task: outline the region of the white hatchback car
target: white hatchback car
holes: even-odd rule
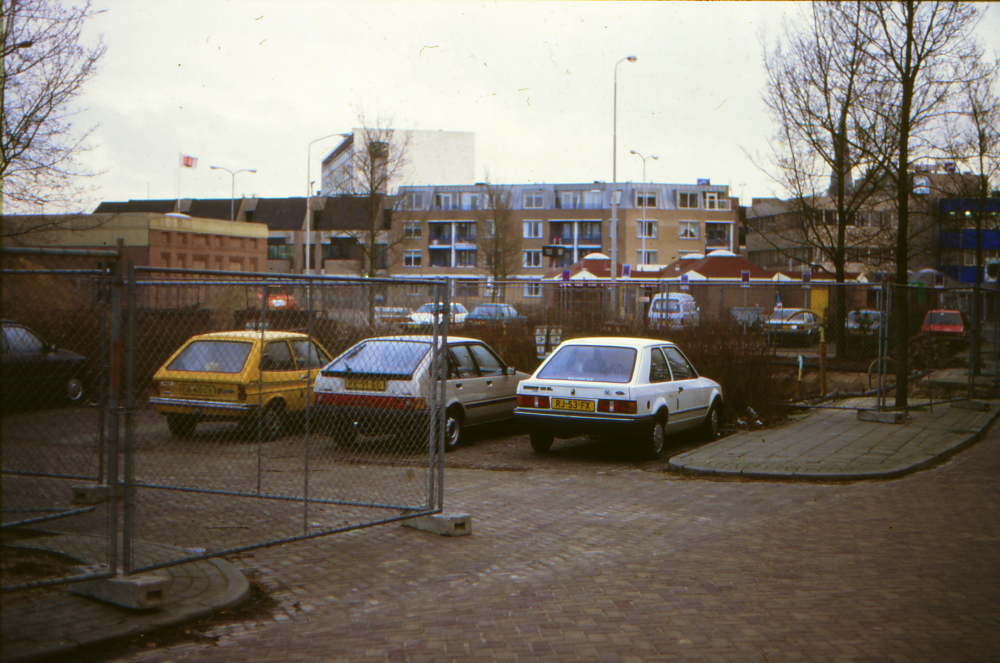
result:
[[[430,391],[436,377],[432,373],[432,336],[394,336],[367,339],[350,348],[323,368],[315,381],[313,403],[309,413],[340,443],[351,444],[359,434],[373,436],[396,434],[414,442],[427,440]],[[464,427],[509,419],[513,416],[517,385],[529,375],[506,365],[483,341],[460,337],[448,337],[448,375],[446,383],[446,450],[451,451],[460,444]]]
[[[415,312],[410,315],[410,321],[409,326],[418,327],[428,327],[435,323],[435,318],[440,323],[441,315],[441,304],[432,302],[420,306]],[[469,311],[461,304],[453,301],[450,305],[451,311],[450,323],[455,324],[460,324],[464,323]]]
[[[648,458],[655,459],[662,456],[665,434],[699,427],[706,438],[713,439],[717,436],[723,396],[720,384],[699,376],[692,365],[674,344],[660,340],[628,338],[581,338],[564,342],[549,356],[532,376],[519,385],[514,419],[528,427],[532,449],[539,453],[548,452],[555,437],[571,437],[588,434],[614,438],[630,444],[637,444]]]

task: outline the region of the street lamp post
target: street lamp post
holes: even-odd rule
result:
[[[311,148],[313,144],[322,140],[335,136],[348,137],[353,134],[348,133],[334,133],[318,138],[310,142],[307,148],[307,189],[306,204],[305,237],[304,243],[305,249],[305,257],[304,274],[308,276],[311,272],[310,266],[311,262],[311,222],[312,218],[311,213],[311,195],[312,191],[311,168]]]
[[[640,153],[634,150],[630,150],[631,154],[639,156],[642,160],[643,164],[643,202],[641,234],[641,244],[642,264],[647,264],[646,245],[647,228],[646,227],[646,208],[648,200],[645,189],[646,179],[646,161],[650,158],[654,160],[658,160],[658,156],[645,157]]]
[[[618,61],[615,66],[614,75],[613,116],[613,184],[611,196],[612,207],[611,224],[611,281],[613,286],[616,280],[617,264],[617,184],[616,167],[617,145],[617,73],[618,65],[625,61],[634,62],[638,59],[635,55],[630,55]],[[612,297],[615,290],[612,286]]]
[[[243,172],[257,173],[256,169],[241,169],[234,171],[224,167],[211,165],[209,169],[221,169],[231,174],[231,213],[230,222],[234,221],[235,214],[234,211],[234,200],[235,178],[236,174]]]

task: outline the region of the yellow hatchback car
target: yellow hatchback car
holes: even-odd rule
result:
[[[274,331],[235,331],[197,335],[188,340],[154,375],[149,402],[161,414],[165,415],[170,432],[175,437],[189,437],[201,421],[233,421],[255,427],[259,411],[263,438],[273,440],[282,436],[290,417],[304,414],[308,403],[307,391],[322,367],[330,361],[330,355],[320,344],[301,333]]]

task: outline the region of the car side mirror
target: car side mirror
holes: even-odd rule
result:
[[[513,367],[507,367],[506,370],[506,375],[511,376],[517,375],[516,374],[516,369]]]

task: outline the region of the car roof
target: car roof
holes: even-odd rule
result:
[[[296,332],[267,330],[263,331],[255,330],[241,330],[239,331],[227,331],[202,334],[193,336],[188,340],[246,340],[250,341],[262,338],[266,341],[285,339],[304,339],[309,338],[307,334]]]
[[[403,341],[429,343],[433,343],[433,337],[429,335],[398,335],[394,336],[385,336],[368,338],[358,342],[377,341]],[[448,344],[457,343],[469,342],[486,343],[479,339],[457,336],[448,336]]]
[[[610,347],[628,347],[636,349],[642,349],[646,347],[668,345],[677,347],[673,342],[658,339],[654,339],[623,337],[584,337],[564,341],[561,345],[584,345]]]

